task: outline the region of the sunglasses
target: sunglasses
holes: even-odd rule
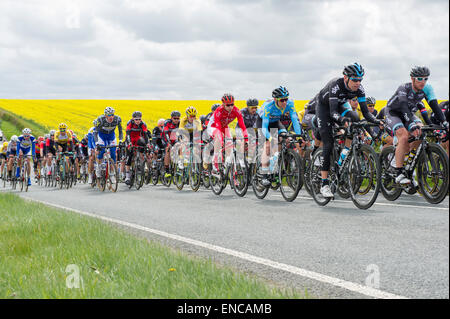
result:
[[[278,101],[283,103],[288,101],[288,98],[282,98],[278,99]]]
[[[354,82],[360,82],[364,79],[362,78],[356,78],[350,77],[350,80]]]
[[[425,81],[429,80],[428,79],[428,77],[416,77],[415,79],[420,82]]]
[[[189,118],[196,118],[196,115],[190,115]]]
[[[233,104],[225,104],[226,107],[232,107],[235,105]]]
[[[109,117],[113,117],[115,115],[113,114],[109,114],[105,116]]]
[[[141,121],[141,118],[134,118],[136,119],[132,119],[135,121]]]
[[[174,120],[180,120],[180,118],[171,118]]]

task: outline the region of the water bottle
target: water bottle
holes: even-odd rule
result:
[[[278,162],[278,160],[279,152],[275,152],[273,156],[270,159],[269,169],[271,173],[275,171],[273,170],[276,170]]]
[[[341,166],[348,154],[349,154],[350,150],[349,148],[345,147],[341,153],[340,156],[338,163],[339,166]]]
[[[413,148],[410,152],[406,161],[406,164],[405,169],[408,170],[409,170],[410,167],[412,163],[413,159],[416,155],[416,150],[414,149]]]

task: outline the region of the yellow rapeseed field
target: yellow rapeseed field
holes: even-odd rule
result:
[[[184,117],[185,109],[189,106],[195,106],[200,115],[209,113],[212,105],[221,101],[209,100],[119,100],[24,100],[0,99],[0,107],[28,119],[30,119],[44,126],[49,129],[57,129],[58,124],[62,122],[66,123],[78,136],[84,136],[92,125],[93,120],[103,113],[106,106],[112,106],[116,112],[122,119],[124,129],[128,120],[131,119],[132,113],[137,110],[143,112],[143,119],[151,130],[156,124],[159,118],[169,119],[171,111],[176,110],[180,111]],[[295,102],[297,111],[302,110],[307,101],[300,100]],[[236,101],[237,107],[242,108],[246,107],[246,101]],[[260,106],[265,101],[260,100]]]
[[[62,122],[66,123],[78,136],[84,136],[92,125],[93,120],[103,113],[106,106],[111,106],[116,110],[116,114],[122,118],[124,128],[134,111],[138,110],[143,113],[143,119],[151,130],[155,126],[159,118],[168,119],[172,110],[176,110],[180,111],[184,117],[185,109],[189,106],[196,107],[200,115],[209,113],[211,108],[212,104],[221,102],[213,100],[32,100],[10,99],[0,99],[0,108],[4,109],[36,122],[49,129],[57,129],[58,124]],[[295,100],[295,106],[297,111],[303,110],[307,100]],[[247,106],[245,100],[236,101],[236,105],[241,109]],[[386,101],[377,101],[376,107],[378,110],[382,107],[386,105]],[[265,99],[260,99],[261,106]]]

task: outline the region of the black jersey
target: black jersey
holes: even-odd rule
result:
[[[241,113],[243,117],[244,123],[247,129],[250,128],[255,128],[256,126],[256,122],[258,115],[256,111],[255,114],[251,115],[248,109],[249,108],[245,108],[241,110]],[[237,123],[236,126],[236,128],[240,128],[239,125],[239,123]]]
[[[111,123],[107,121],[106,116],[102,115],[97,118],[96,123],[96,133],[107,134],[111,134],[115,131],[116,127],[118,128],[119,132],[119,141],[123,140],[123,136],[122,123],[121,119],[119,116],[115,115]]]
[[[347,88],[344,82],[344,78],[335,78],[328,82],[326,85],[319,93],[318,99],[319,103],[318,107],[324,107],[329,108],[332,119],[339,122],[342,118],[339,112],[339,106],[343,105],[350,99],[357,97],[360,107],[362,113],[365,119],[371,122],[376,122],[375,118],[368,110],[366,103],[365,92],[362,84],[357,91],[352,91]]]

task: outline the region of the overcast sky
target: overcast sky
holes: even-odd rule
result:
[[[445,0],[425,1],[392,0],[361,1],[311,1],[289,0],[272,1],[232,0],[98,0],[92,1],[56,0],[0,0],[0,98],[189,99],[219,99],[224,92],[232,92],[238,100],[250,97],[269,98],[274,87],[285,85],[294,99],[311,99],[331,78],[342,76],[343,66],[357,61],[367,70],[363,83],[367,94],[380,99],[389,99],[400,84],[410,81],[409,72],[413,65],[427,65],[431,70],[430,82],[440,100],[449,98],[449,2]]]

